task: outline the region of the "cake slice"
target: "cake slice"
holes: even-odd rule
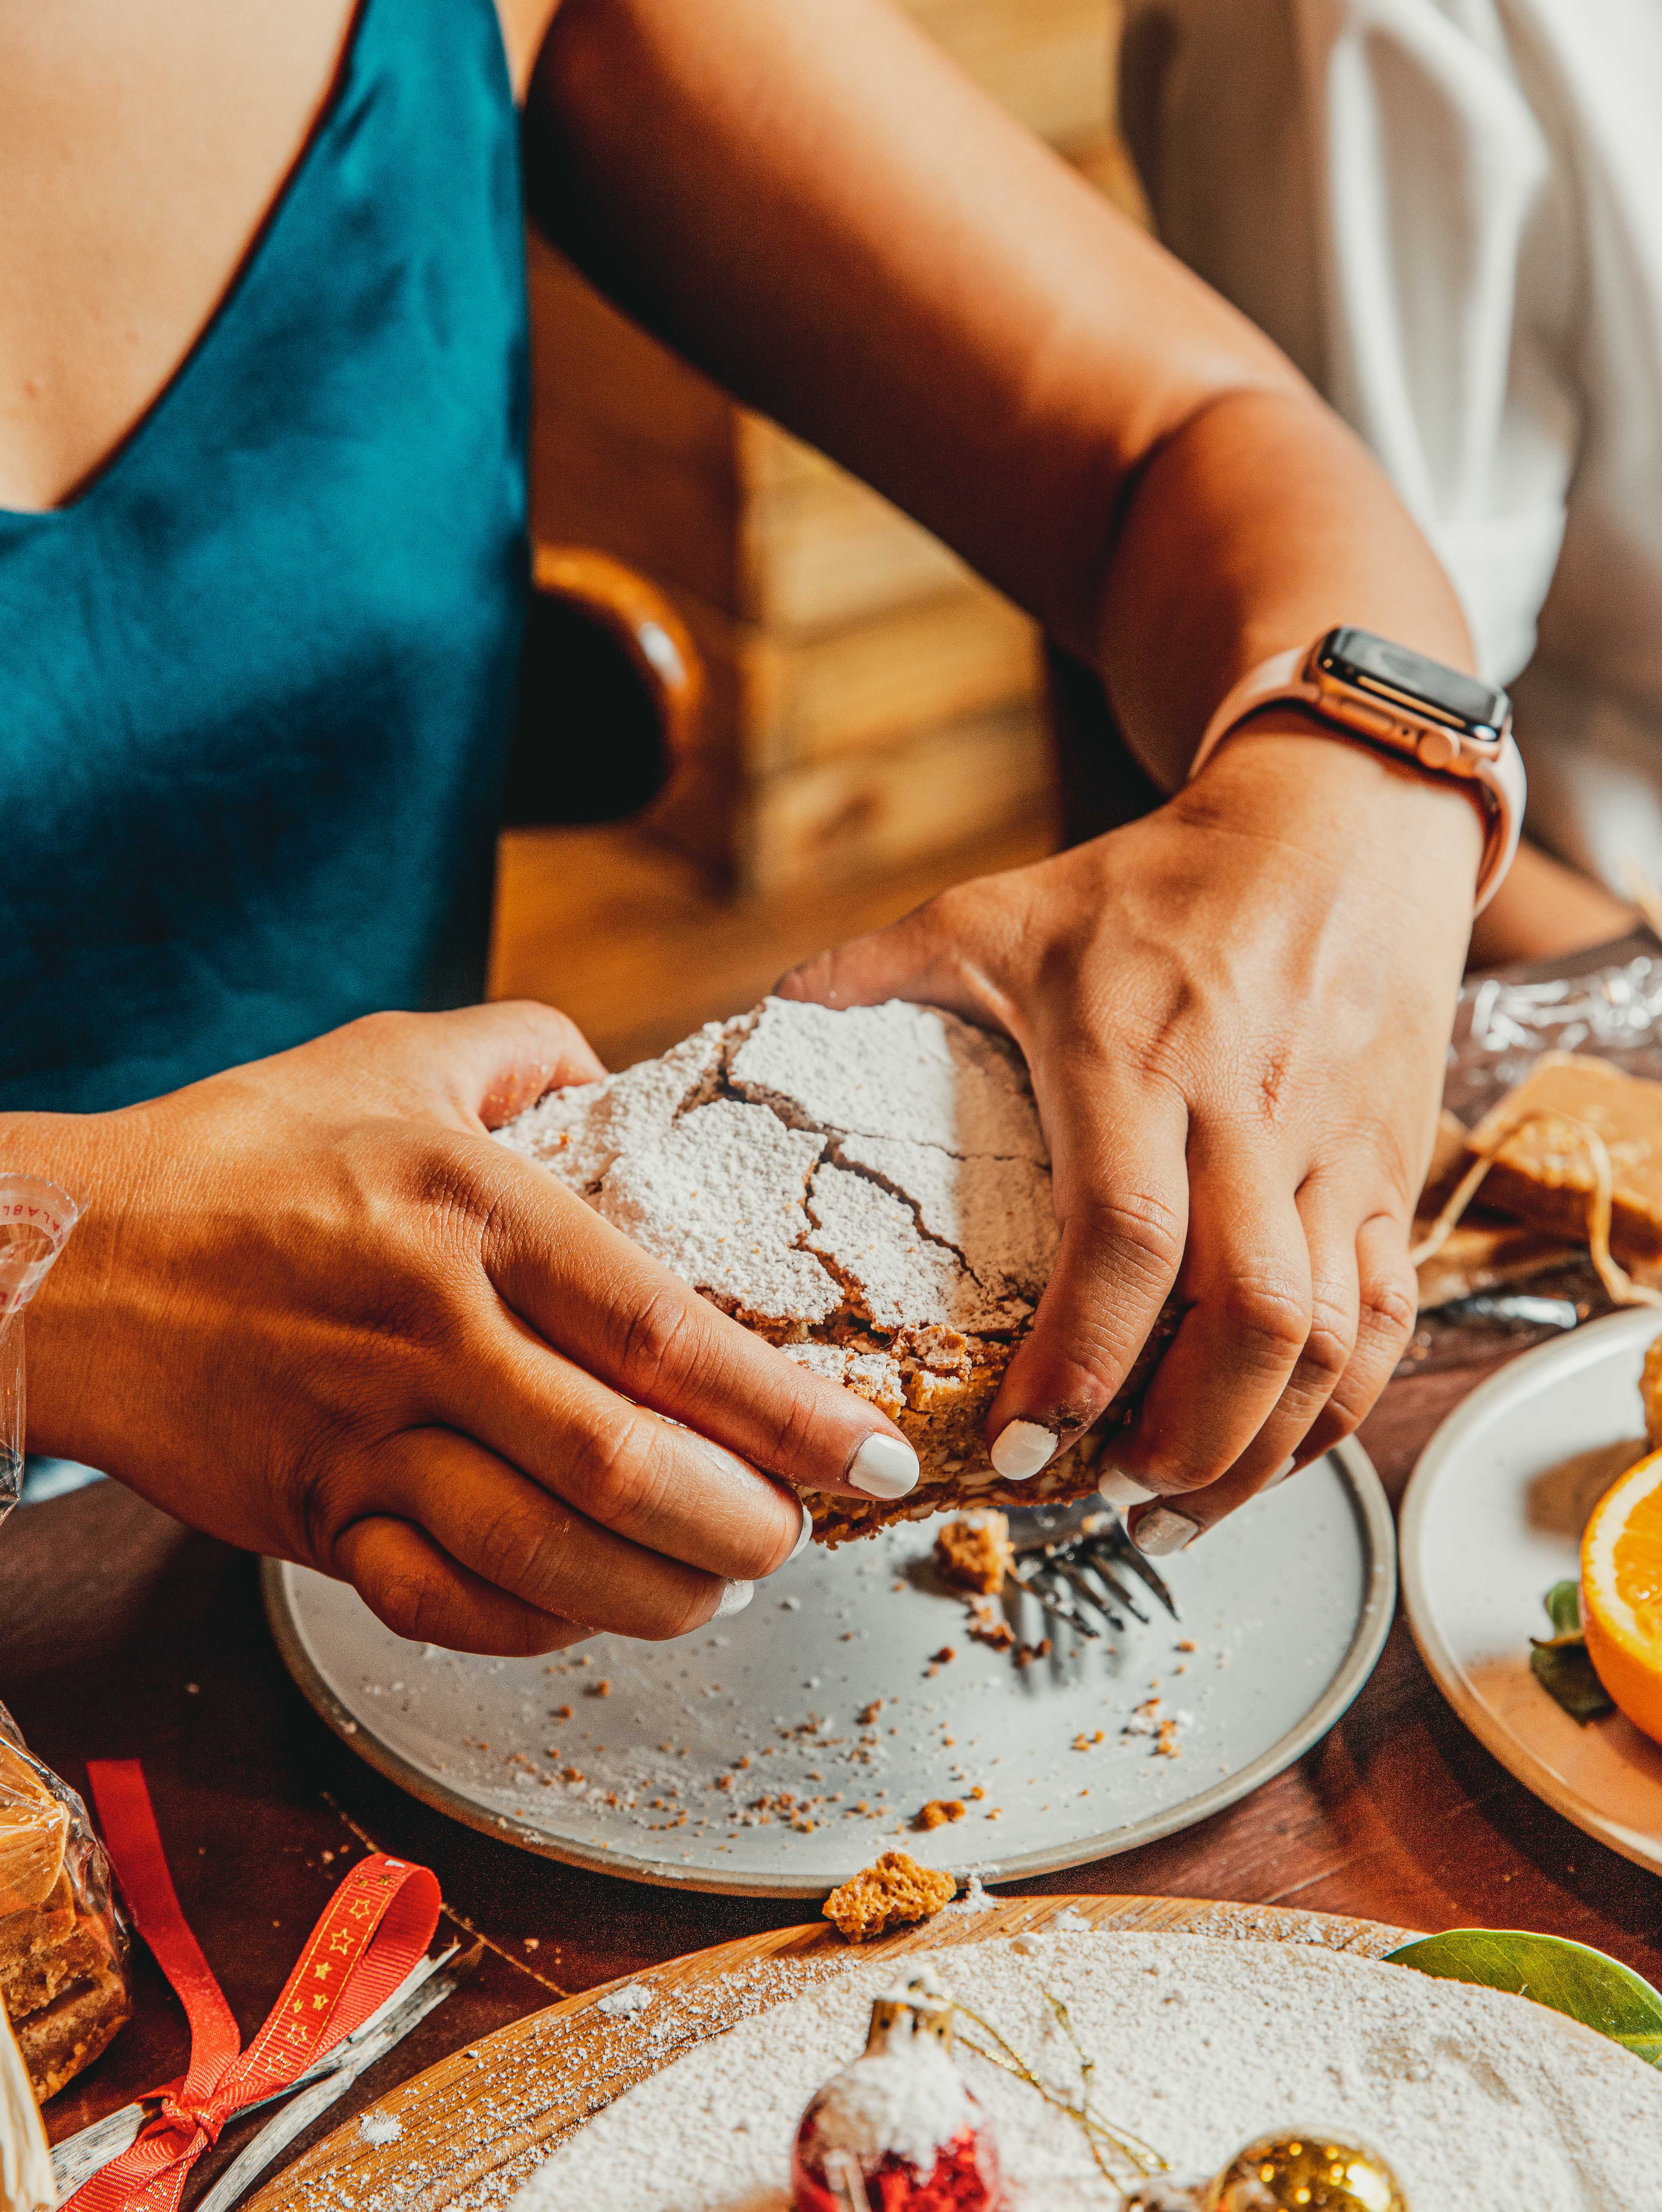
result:
[[[843,1011],[774,999],[731,1022],[710,1024],[659,1060],[550,1095],[497,1133],[500,1142],[539,1163],[710,1301],[804,1365],[881,1407],[913,1443],[922,1468],[917,1490],[898,1501],[810,1496],[817,1537],[828,1543],[954,1506],[1029,1505],[1086,1495],[1104,1431],[1126,1419],[1175,1322],[1169,1308],[1101,1424],[1028,1483],[1004,1481],[988,1460],[983,1425],[1005,1368],[1031,1321],[1058,1249],[1047,1152],[1023,1060],[1014,1046],[943,1011],[901,1001]]]

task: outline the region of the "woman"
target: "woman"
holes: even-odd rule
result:
[[[0,679],[13,848],[5,1158],[80,1186],[92,1203],[32,1322],[33,1444],[106,1468],[197,1527],[349,1579],[401,1633],[488,1650],[552,1649],[593,1627],[670,1636],[738,1601],[802,1540],[791,1481],[899,1494],[915,1477],[907,1445],[876,1410],[797,1370],[708,1307],[483,1132],[595,1058],[562,1017],[533,1005],[343,1020],[382,1005],[442,1007],[478,990],[494,816],[524,586],[519,98],[532,213],[621,302],[739,392],[862,473],[942,535],[1101,673],[1131,744],[1177,797],[1151,817],[1039,866],[957,889],[894,928],[810,963],[786,988],[837,1003],[913,995],[1006,1028],[1028,1054],[1055,1163],[1062,1257],[990,1426],[1001,1465],[1030,1473],[1102,1408],[1174,1285],[1187,1311],[1119,1460],[1149,1492],[1140,1540],[1168,1550],[1355,1426],[1388,1376],[1414,1315],[1405,1232],[1428,1153],[1486,828],[1468,786],[1386,758],[1285,704],[1256,714],[1180,788],[1218,702],[1260,662],[1346,622],[1461,670],[1470,641],[1446,579],[1375,465],[1269,344],[985,100],[883,0],[394,0],[171,1],[136,16],[112,0],[70,0],[0,21]]]

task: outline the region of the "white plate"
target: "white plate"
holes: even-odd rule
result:
[[[1662,1325],[1657,1312],[1648,1310],[1615,1314],[1522,1356],[1477,1390],[1441,1425],[1421,1455],[1404,1500],[1400,1537],[1404,1603],[1417,1645],[1445,1697],[1485,1746],[1532,1791],[1584,1830],[1640,1863],[1662,1872],[1662,1751],[1618,1715],[1582,1725],[1563,1712],[1529,1670],[1530,1638],[1549,1633],[1543,1601],[1553,1583],[1578,1576],[1580,1535],[1597,1499],[1645,1448],[1639,1377],[1645,1351]]]
[[[369,1762],[416,1796],[477,1827],[557,1858],[648,1881],[740,1894],[816,1897],[898,1839],[896,1830],[929,1799],[962,1801],[964,1819],[904,1840],[919,1859],[1004,1879],[1052,1871],[1140,1845],[1226,1807],[1298,1757],[1339,1718],[1378,1660],[1395,1601],[1394,1545],[1388,1505],[1365,1453],[1350,1444],[1241,1511],[1192,1552],[1162,1564],[1185,1615],[1177,1626],[1149,1600],[1150,1623],[1101,1643],[1070,1644],[1026,1666],[967,1638],[964,1604],[936,1582],[931,1524],[907,1524],[829,1553],[815,1547],[759,1589],[748,1611],[675,1644],[651,1644],[607,1636],[553,1662],[480,1659],[403,1642],[379,1626],[349,1588],[294,1566],[265,1563],[266,1607],[285,1662],[324,1719]],[[1178,1757],[1160,1755],[1152,1734],[1125,1731],[1149,1696],[1180,1713]],[[761,1822],[751,1801],[788,1792],[796,1800],[839,1793],[802,1831],[776,1808]],[[1029,1600],[1012,1592],[1016,1633],[1036,1643],[1048,1627]]]

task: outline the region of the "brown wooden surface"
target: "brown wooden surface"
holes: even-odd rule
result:
[[[394,2143],[373,2145],[349,2121],[264,2185],[247,2212],[336,2212],[344,2204],[400,2208],[398,2212],[441,2212],[462,2201],[476,2204],[480,2181],[490,2176],[489,2202],[497,2203],[567,2136],[666,2063],[731,2026],[756,2003],[736,1998],[731,1977],[779,1964],[803,1980],[838,1972],[852,1956],[882,1961],[1044,1929],[1059,1909],[1054,1898],[1025,1898],[970,1915],[943,1917],[865,1946],[856,1955],[823,1921],[736,1940],[670,1963],[646,1978],[653,1996],[647,2021],[610,2018],[597,2008],[598,1990],[526,2016],[403,2083],[378,2100],[377,2116],[396,2118],[402,2131]],[[1180,1898],[1070,1894],[1067,1905],[1093,1927],[1317,1946],[1369,1957],[1381,1956],[1416,1932],[1369,1921]]]
[[[580,1025],[608,1066],[618,1068],[668,1048],[707,1019],[728,1017],[761,999],[786,969],[829,945],[883,927],[959,881],[1035,862],[1055,848],[1053,830],[1046,807],[1016,815],[993,836],[861,880],[737,899],[726,896],[692,860],[666,850],[638,825],[512,831],[501,839],[490,994],[493,998],[538,997],[556,1004]]]
[[[177,1525],[113,1484],[16,1513],[0,1538],[0,1688],[36,1749],[77,1784],[88,1756],[143,1756],[183,1903],[246,2033],[264,2015],[330,1888],[368,1840],[434,1867],[452,1912],[494,1946],[474,1981],[359,2084],[318,2134],[418,2069],[550,2001],[717,1942],[800,1920],[797,1904],[682,1895],[565,1869],[464,1829],[405,1798],[362,1765],[314,1717],[282,1671],[260,1613],[253,1561]],[[1008,1891],[1165,1893],[1283,1903],[1430,1929],[1471,1923],[1539,1928],[1598,1945],[1662,1981],[1662,1910],[1655,1879],[1584,1837],[1524,1790],[1471,1737],[1435,1693],[1399,1621],[1375,1674],[1344,1720],[1295,1768],[1204,1825],[1133,1853]],[[103,2060],[49,2108],[52,2132],[64,2133],[181,2069],[186,2048],[182,2014],[142,1956],[136,2018]],[[1392,1385],[1363,1433],[1393,1496],[1434,1425],[1487,1370],[1419,1376]],[[227,2130],[218,2159],[240,2147],[248,2126]]]

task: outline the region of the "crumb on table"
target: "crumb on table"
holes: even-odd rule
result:
[[[836,1889],[828,1898],[822,1912],[849,1942],[863,1942],[891,1928],[928,1918],[952,1899],[957,1885],[950,1874],[922,1867],[906,1852],[890,1850]]]
[[[1012,1556],[1007,1516],[995,1510],[981,1508],[949,1520],[936,1535],[935,1553],[943,1577],[955,1584],[992,1597],[1000,1594]]]

